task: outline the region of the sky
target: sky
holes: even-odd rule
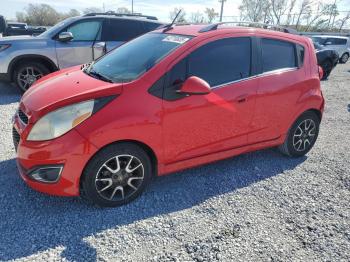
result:
[[[57,11],[64,12],[74,8],[80,11],[88,7],[98,7],[102,8],[104,4],[106,11],[110,10],[114,10],[119,7],[127,7],[131,10],[131,0],[4,0],[0,0],[0,10],[0,15],[4,15],[9,20],[14,19],[17,11],[23,11],[25,6],[26,6],[30,3],[34,3],[38,4],[43,3],[53,6]],[[176,7],[182,7],[188,15],[198,11],[203,12],[207,6],[213,8],[219,13],[220,8],[220,4],[218,0],[134,0],[134,12],[138,12],[149,15],[157,16],[159,20],[166,22],[169,21],[169,14],[171,10]],[[225,20],[234,20],[232,16],[239,16],[239,12],[238,8],[242,0],[226,0],[224,11]],[[350,10],[350,0],[336,0],[340,3],[339,6],[339,10]],[[328,3],[332,0],[321,0]],[[6,5],[1,4],[5,2],[6,1]]]
[[[0,2],[7,1],[6,5],[0,5],[0,14],[5,16],[8,20],[15,18],[16,11],[23,11],[23,8],[30,3],[44,3],[53,6],[56,10],[64,12],[74,8],[80,11],[88,7],[98,7],[102,8],[104,3],[106,10],[114,10],[119,7],[127,7],[131,10],[131,0],[0,0]],[[144,14],[157,16],[160,21],[169,21],[169,13],[173,8],[182,6],[187,14],[199,11],[204,11],[206,7],[216,8],[217,12],[220,10],[220,4],[218,0],[134,0],[134,12],[139,12]],[[225,11],[224,15],[236,16],[239,15],[238,8],[241,0],[228,0],[225,4]]]

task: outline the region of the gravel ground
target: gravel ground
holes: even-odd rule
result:
[[[349,150],[350,134],[350,64],[337,66],[329,81],[323,81],[322,86],[326,99],[326,108],[319,138],[313,150],[305,158],[289,159],[270,149],[248,154],[156,179],[141,198],[127,206],[113,209],[103,209],[90,206],[78,198],[63,198],[46,196],[31,190],[20,179],[16,170],[11,135],[11,117],[17,106],[19,95],[16,90],[0,83],[0,185],[0,260],[85,261],[254,261],[350,261],[350,154]]]

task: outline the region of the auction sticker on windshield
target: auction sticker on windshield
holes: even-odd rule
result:
[[[170,42],[180,44],[182,44],[186,42],[191,38],[187,37],[176,35],[170,35],[166,37],[161,41],[168,42]]]

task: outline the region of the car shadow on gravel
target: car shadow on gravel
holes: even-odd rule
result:
[[[258,182],[283,173],[294,168],[306,160],[306,157],[293,159],[282,156],[273,150],[264,150],[243,155],[156,179],[153,182],[141,197],[128,205],[117,208],[104,209],[92,206],[77,198],[65,198],[48,196],[35,192],[27,187],[18,175],[14,159],[0,162],[0,181],[1,185],[0,196],[0,217],[1,221],[0,230],[0,260],[6,260],[15,259],[27,256],[52,248],[58,248],[63,250],[61,256],[69,260],[80,261],[96,261],[96,250],[84,239],[90,236],[98,237],[98,233],[107,229],[115,229],[145,219],[191,208],[195,208],[208,199],[224,194],[233,193],[237,190]]]
[[[17,87],[12,86],[10,83],[8,83],[0,82],[0,105],[4,105],[14,103],[19,102],[21,94]]]

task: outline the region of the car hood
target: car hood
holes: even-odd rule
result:
[[[34,122],[39,118],[47,113],[64,106],[75,103],[91,99],[108,96],[117,95],[122,92],[122,84],[110,83],[99,80],[89,76],[82,71],[78,65],[76,67],[65,69],[46,76],[33,85],[23,96],[20,103],[20,108],[29,116],[30,122]]]

